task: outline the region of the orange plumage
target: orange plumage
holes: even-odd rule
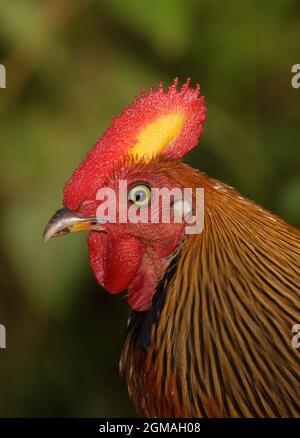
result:
[[[91,231],[88,239],[91,265],[98,282],[113,294],[126,289],[131,311],[120,364],[122,374],[126,377],[130,394],[139,415],[150,417],[297,417],[300,413],[299,389],[300,375],[300,353],[292,344],[292,327],[300,321],[300,232],[276,216],[243,197],[233,189],[180,162],[180,158],[195,145],[202,130],[205,114],[204,100],[199,95],[199,88],[191,89],[188,82],[177,92],[177,80],[166,93],[161,86],[138,99],[118,117],[75,172],[65,188],[64,207],[49,223],[44,238],[84,229]],[[185,235],[185,223],[121,223],[118,212],[116,221],[100,221],[95,212],[101,203],[95,194],[100,187],[108,187],[118,194],[120,180],[128,181],[128,206],[140,203],[148,211],[153,200],[149,194],[156,188],[192,188],[193,196],[197,188],[203,188],[205,193],[204,228],[200,234]]]

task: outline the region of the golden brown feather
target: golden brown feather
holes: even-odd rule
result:
[[[150,417],[294,417],[300,416],[300,351],[292,347],[292,326],[300,321],[300,232],[279,218],[246,199],[233,189],[177,162],[160,163],[164,172],[185,187],[203,187],[205,191],[205,225],[202,234],[188,236],[181,246],[175,268],[166,275],[157,293],[165,296],[157,318],[153,318],[148,346],[142,347],[139,341],[140,326],[130,323],[124,345],[120,368],[127,379],[132,399],[140,415]]]

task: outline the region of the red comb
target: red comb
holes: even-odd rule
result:
[[[181,158],[196,145],[202,132],[206,109],[204,99],[200,94],[200,85],[190,89],[190,82],[189,78],[179,91],[177,77],[166,93],[161,82],[157,90],[151,88],[146,96],[143,90],[141,96],[135,99],[132,107],[126,107],[118,117],[114,118],[110,127],[106,130],[80,165],[74,172],[71,178],[67,183],[64,190],[64,205],[72,210],[76,210],[81,202],[86,199],[93,199],[108,173],[112,170],[113,163],[129,152],[138,142],[139,136],[147,126],[161,117],[180,112],[183,116],[183,122],[178,135],[164,148],[162,155],[174,158]],[[164,135],[164,132],[158,134]]]

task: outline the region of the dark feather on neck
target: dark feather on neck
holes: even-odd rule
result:
[[[176,270],[178,258],[178,253],[172,260],[164,276],[157,286],[156,291],[153,297],[151,308],[147,311],[141,312],[131,311],[129,317],[129,324],[127,329],[127,333],[132,332],[132,342],[146,350],[150,343],[151,337],[151,329],[153,324],[157,324],[164,304],[169,284]]]

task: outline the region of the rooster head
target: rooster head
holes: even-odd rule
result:
[[[151,89],[147,95],[143,91],[130,108],[126,107],[118,117],[114,118],[111,125],[103,134],[65,185],[63,203],[64,207],[56,212],[49,222],[44,232],[44,240],[70,232],[89,230],[88,241],[90,264],[97,280],[103,288],[113,294],[128,290],[128,301],[131,308],[137,311],[144,311],[150,308],[154,292],[158,283],[163,277],[170,261],[183,238],[184,224],[173,220],[166,224],[161,217],[162,202],[159,201],[154,209],[155,189],[182,189],[188,185],[187,168],[179,160],[197,144],[203,129],[206,110],[204,100],[200,95],[200,87],[191,88],[189,79],[179,90],[177,78],[166,92],[161,83],[157,89]],[[174,195],[169,206],[171,210],[181,208],[184,213],[184,206],[180,203],[179,208]],[[128,220],[130,207],[132,211],[133,220]],[[157,218],[153,223],[151,213]]]

